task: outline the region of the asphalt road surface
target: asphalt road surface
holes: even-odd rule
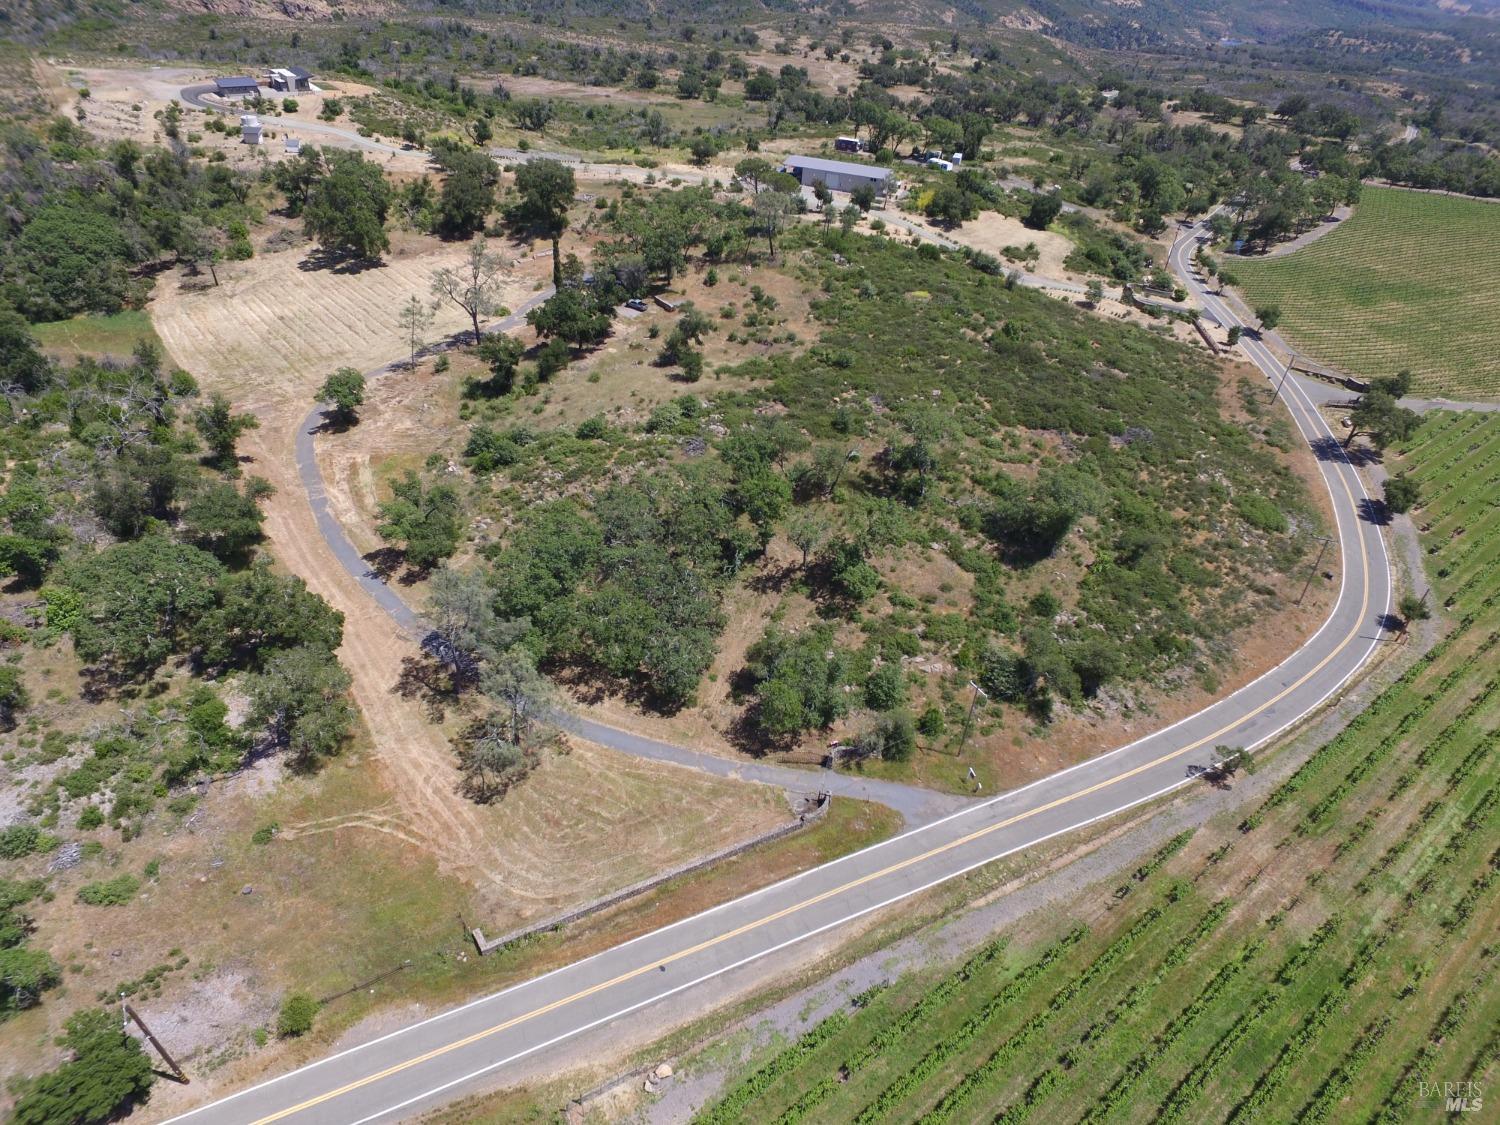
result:
[[[182,1122],[363,1124],[399,1119],[506,1076],[508,1067],[675,995],[697,1009],[712,1009],[723,991],[715,982],[735,968],[794,948],[800,943],[977,868],[1193,783],[1217,745],[1256,748],[1318,708],[1358,670],[1380,643],[1392,592],[1384,539],[1358,474],[1294,377],[1283,385],[1282,398],[1302,434],[1318,452],[1320,469],[1334,500],[1342,579],[1336,604],[1319,632],[1282,664],[1215,705],[1147,737],[1000,797],[979,803],[879,844],[546,974],[284,1074],[173,1119]],[[1174,249],[1172,263],[1217,321],[1235,324],[1234,313],[1202,288],[1189,267],[1193,230]],[[1248,333],[1243,350],[1273,380],[1280,382],[1281,364]]]
[[[967,806],[970,800],[916,786],[828,770],[803,769],[770,763],[740,761],[658,740],[559,709],[551,718],[560,726],[588,740],[633,756],[694,768],[720,776],[773,785],[802,796],[824,791],[840,796],[883,804],[897,811],[907,825],[924,824]],[[315,447],[316,436],[325,429],[324,406],[318,405],[308,413],[296,435],[295,455],[299,476],[321,535],[340,564],[359,584],[366,594],[419,645],[431,635],[430,625],[364,559],[329,506]],[[483,327],[485,333],[509,332],[526,324],[526,314],[553,294],[550,285],[531,296],[512,313]],[[467,329],[418,353],[420,357],[437,353],[471,338]],[[405,358],[365,372],[367,379],[375,379],[405,365]]]

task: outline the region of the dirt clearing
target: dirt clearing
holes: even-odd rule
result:
[[[1024,248],[1029,243],[1035,244],[1040,255],[1035,263],[1015,261],[1007,263],[1047,277],[1086,283],[1088,277],[1076,273],[1065,266],[1064,261],[1074,248],[1073,242],[1064,235],[1051,231],[1039,231],[1027,227],[1018,219],[986,210],[954,232],[947,232],[945,236],[971,247],[1000,257],[1006,247]],[[937,230],[916,216],[903,216],[914,224],[926,226],[930,230]]]

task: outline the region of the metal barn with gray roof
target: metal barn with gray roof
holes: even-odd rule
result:
[[[850,192],[865,186],[873,187],[878,195],[884,195],[895,186],[894,173],[889,169],[872,165],[805,156],[789,156],[783,163],[783,169],[797,178],[802,185],[809,186],[821,182],[833,191]]]

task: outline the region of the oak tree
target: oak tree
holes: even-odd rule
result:
[[[496,312],[499,307],[498,298],[506,264],[501,256],[489,250],[484,238],[476,238],[470,245],[463,263],[457,268],[445,267],[436,271],[432,277],[431,290],[435,297],[454,303],[470,317],[476,346],[481,342],[480,318]]]

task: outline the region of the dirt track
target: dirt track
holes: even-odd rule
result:
[[[221,287],[184,289],[180,278],[163,278],[150,311],[171,356],[198,377],[205,390],[222,390],[262,423],[242,441],[246,472],[266,477],[278,490],[266,505],[268,539],[276,559],[346,615],[342,660],[353,678],[353,696],[371,732],[388,804],[340,817],[288,826],[288,836],[358,828],[395,837],[436,857],[442,868],[474,884],[492,925],[524,920],[635,880],[664,865],[746,837],[787,817],[786,802],[775,791],[627,758],[580,741],[497,805],[480,808],[460,795],[447,731],[430,720],[423,703],[393,690],[416,647],[340,567],[318,532],[294,466],[294,435],[323,377],[337,366],[374,367],[403,351],[392,310],[412,292],[425,297],[430,271],[461,256],[465,248],[406,237],[383,267],[345,275],[304,269],[305,245],[220,268]],[[373,394],[366,426],[391,422],[397,445],[410,445],[411,432],[390,411],[420,405],[420,396]],[[519,266],[505,299],[516,305],[545,280],[548,262],[531,261]],[[457,310],[441,310],[432,339],[463,326]],[[359,485],[360,471],[348,465],[330,477],[336,490]],[[335,508],[352,511],[358,506],[352,495],[338,495]],[[372,452],[369,432],[351,450]]]

